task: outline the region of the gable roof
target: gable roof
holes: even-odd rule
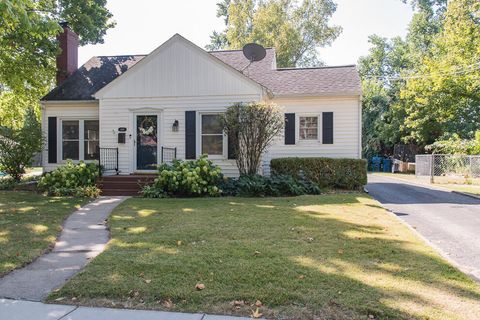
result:
[[[113,86],[115,82],[121,81],[137,70],[139,70],[141,66],[146,64],[150,61],[154,60],[156,56],[157,56],[172,44],[179,42],[185,44],[195,51],[200,55],[202,55],[217,65],[223,68],[228,72],[230,72],[235,76],[259,88],[268,92],[268,88],[265,87],[250,77],[248,77],[244,74],[230,65],[225,63],[221,60],[199,47],[195,44],[177,33],[154,50],[143,59],[139,61],[132,67],[130,72],[122,77],[117,77],[111,81],[111,82],[95,93],[95,97],[102,96],[109,88]]]
[[[165,43],[175,38],[181,38],[207,54],[211,55],[216,60],[269,91],[275,96],[338,96],[361,95],[361,83],[359,75],[354,65],[345,66],[310,68],[276,68],[276,57],[274,48],[268,48],[266,57],[261,61],[249,65],[249,61],[243,56],[242,50],[231,50],[206,52],[178,34]],[[91,58],[64,82],[40,100],[44,101],[95,100],[95,94],[118,78],[144,58],[153,55],[165,44],[156,49],[149,55],[101,56]]]

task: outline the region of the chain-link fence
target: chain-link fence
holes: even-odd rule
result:
[[[480,184],[480,155],[455,155],[436,154],[432,155],[416,155],[416,169],[415,171],[417,178],[429,178],[431,183],[457,183]]]

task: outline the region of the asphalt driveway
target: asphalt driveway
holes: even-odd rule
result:
[[[445,256],[455,262],[463,271],[472,275],[480,280],[480,200],[433,187],[421,185],[387,177],[369,175],[367,188],[370,194],[385,207],[394,213],[414,228]]]

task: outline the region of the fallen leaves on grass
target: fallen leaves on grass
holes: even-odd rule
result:
[[[255,311],[252,311],[252,318],[257,318],[255,319],[262,317],[263,315],[259,310],[258,306]]]
[[[162,305],[166,308],[169,309],[173,308],[174,306],[173,301],[172,303],[171,299],[167,299],[169,300],[165,300]]]

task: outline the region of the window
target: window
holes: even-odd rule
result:
[[[302,140],[318,140],[318,117],[300,117],[299,120],[300,120],[299,129],[299,139]]]
[[[84,123],[84,160],[93,160],[98,159],[99,145],[99,122],[95,120],[85,120]]]
[[[220,156],[224,155],[223,154],[224,145],[223,147],[224,139],[223,128],[221,120],[221,115],[217,114],[211,114],[207,115],[202,115],[201,120],[201,153],[203,154]]]
[[[62,129],[62,139],[61,143],[62,147],[62,160],[72,159],[73,160],[93,160],[98,159],[99,133],[99,124],[98,120],[62,120],[61,131]]]
[[[79,160],[79,121],[75,120],[76,121],[62,121],[62,134],[63,142],[62,146],[63,154],[63,160],[71,159],[74,160]]]

